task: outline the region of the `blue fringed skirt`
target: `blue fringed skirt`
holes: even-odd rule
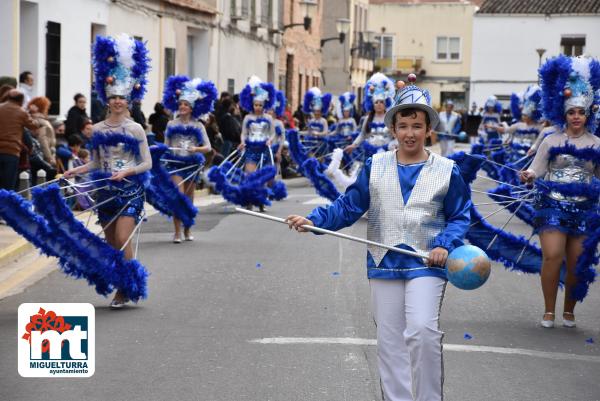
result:
[[[534,205],[535,210],[533,218],[533,225],[536,234],[548,230],[557,230],[571,236],[589,235],[591,230],[588,223],[592,215],[598,213],[598,209],[594,201],[590,200],[580,202],[560,201],[551,198],[544,194],[537,194]]]
[[[264,166],[272,164],[271,153],[265,143],[264,145],[252,146],[254,145],[246,146],[244,156],[244,163],[260,164],[262,159],[262,165]]]
[[[109,188],[98,191],[96,199],[97,204],[104,202],[97,210],[100,224],[106,224],[113,220],[116,216],[129,217],[133,217],[136,223],[140,221],[144,207],[145,197],[144,195],[145,191],[142,185],[134,183],[123,185],[111,185]],[[108,200],[114,197],[114,199]]]

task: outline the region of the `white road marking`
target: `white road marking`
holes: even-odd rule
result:
[[[600,356],[574,354],[555,352],[549,352],[518,348],[496,347],[488,346],[457,344],[444,344],[444,350],[460,352],[475,352],[492,353],[508,355],[518,355],[535,357],[556,360],[566,360],[597,363],[600,363]],[[275,337],[250,340],[251,343],[284,345],[303,344],[347,345],[362,345],[373,346],[377,344],[376,339],[368,339],[344,337],[339,338],[327,337],[304,338],[288,337]]]
[[[314,198],[309,200],[302,203],[302,204],[307,205],[324,205],[332,203],[327,199],[323,197],[316,197]]]

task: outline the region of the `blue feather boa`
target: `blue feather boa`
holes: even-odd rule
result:
[[[75,218],[64,202],[60,194],[60,188],[54,184],[44,188],[37,188],[33,190],[33,197],[36,208],[46,220],[52,234],[70,248],[70,253],[83,263],[77,266],[75,272],[97,286],[97,291],[105,296],[115,288],[123,290],[126,296],[134,302],[147,297],[147,281],[148,271],[136,260],[125,260],[124,253],[113,248],[104,241],[86,229],[84,225]]]
[[[560,183],[539,179],[535,181],[537,191],[545,195],[551,192],[557,192],[566,197],[576,197],[581,196],[586,197],[594,202],[598,200],[600,196],[600,180],[594,179],[592,183],[588,184],[582,183]]]
[[[274,111],[277,117],[282,117],[285,111],[287,101],[285,95],[283,91],[276,91],[276,99],[275,104]]]
[[[179,135],[185,137],[195,138],[199,147],[204,145],[203,137],[201,129],[195,126],[191,125],[182,125],[179,124],[175,125],[168,125],[165,135],[167,139],[171,138],[176,135]]]
[[[271,205],[270,199],[280,200],[287,196],[287,192],[283,183],[277,184],[274,190],[266,185],[275,178],[277,172],[274,166],[267,166],[244,176],[239,185],[234,185],[228,181],[225,172],[231,166],[225,163],[221,166],[214,166],[210,169],[208,174],[209,180],[215,184],[215,188],[225,199],[231,203],[242,206],[253,205],[260,206],[262,205],[267,206]]]
[[[321,196],[333,202],[342,194],[337,189],[334,184],[323,172],[323,167],[316,158],[309,158],[302,164],[302,169],[306,174],[306,176],[311,182],[315,188],[316,192]]]
[[[522,105],[522,100],[520,96],[516,93],[512,93],[510,99],[510,103],[511,113],[515,121],[520,121],[522,117],[521,109]]]
[[[577,158],[577,159],[594,162],[596,165],[600,164],[600,149],[592,147],[578,148],[575,146],[567,143],[563,146],[550,147],[549,152],[549,161],[553,161],[558,155],[565,154],[573,156]]]
[[[308,159],[307,152],[300,140],[298,131],[294,129],[291,129],[286,131],[286,138],[288,142],[290,154],[292,158],[298,167],[299,171],[298,172],[306,176],[303,170],[302,166],[304,162]]]
[[[130,135],[120,133],[108,132],[110,133],[100,132],[94,132],[91,141],[91,146],[92,150],[99,150],[101,147],[105,149],[123,144],[125,151],[131,153],[137,157],[140,155],[140,145],[138,140],[134,137]]]

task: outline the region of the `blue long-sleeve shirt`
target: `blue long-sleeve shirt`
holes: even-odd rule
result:
[[[349,226],[355,222],[369,209],[370,201],[369,184],[371,168],[371,159],[369,158],[353,184],[347,188],[346,192],[329,206],[316,208],[307,217],[317,227],[336,231]],[[455,165],[452,172],[448,191],[443,201],[443,210],[446,221],[446,227],[434,238],[433,247],[441,247],[446,249],[450,252],[459,246],[463,245],[463,239],[469,227],[470,221],[470,209],[472,205],[469,187],[465,183],[460,174],[459,168]],[[405,255],[388,250],[378,267],[371,256],[367,251],[367,268],[368,278],[391,279],[409,279],[425,276],[433,276],[446,278],[446,270],[438,267],[427,267],[422,259]],[[425,162],[408,165],[398,164],[398,175],[405,204],[406,205]],[[414,251],[415,250],[404,244],[395,244],[395,246]]]

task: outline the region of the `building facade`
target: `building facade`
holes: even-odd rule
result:
[[[320,42],[321,36],[321,21],[324,10],[324,3],[330,0],[315,0],[309,1],[315,5],[307,9],[301,0],[285,0],[282,15],[283,24],[282,29],[282,45],[279,51],[279,88],[285,91],[288,103],[293,111],[301,104],[303,96],[307,89],[314,86],[321,86],[322,82]],[[306,17],[309,17],[311,22],[308,30],[302,25]],[[294,26],[291,24],[299,24]]]
[[[284,0],[221,0],[220,3],[217,39],[214,45],[215,56],[219,67],[215,72],[214,80],[218,88],[222,91],[226,90],[232,93],[238,93],[244,86],[250,76],[255,75],[264,80],[278,84],[278,74],[280,63],[279,50],[282,42],[280,30],[282,23],[282,16],[284,4]]]
[[[594,1],[566,2],[553,0],[544,2],[507,0],[488,0],[483,3],[480,9],[474,16],[470,98],[481,106],[489,95],[495,95],[507,104],[511,93],[523,91],[527,86],[538,82],[538,66],[547,58],[563,53],[569,55],[588,55],[600,58],[600,2]]]
[[[50,114],[64,117],[73,103],[73,96],[79,92],[90,98],[93,80],[91,48],[97,35],[113,35],[124,32],[147,43],[152,68],[148,76],[148,91],[143,103],[143,109],[147,114],[151,112],[155,102],[161,101],[164,79],[170,74],[183,73],[210,79],[217,74],[218,67],[214,44],[216,40],[215,30],[217,13],[216,0],[115,0],[108,2],[101,0],[80,0],[75,3],[70,0],[7,0],[0,3],[0,51],[11,56],[0,60],[0,76],[18,77],[21,71],[32,71],[35,80],[34,93],[48,97],[53,102]]]
[[[434,108],[440,108],[446,100],[454,100],[456,109],[465,109],[468,101],[467,97],[470,80],[472,34],[473,19],[477,6],[474,2],[466,1],[384,0],[371,0],[369,11],[369,27],[377,33],[378,51],[375,68],[394,79],[406,80],[408,73],[417,73],[419,85],[429,90]]]
[[[322,22],[324,38],[334,38],[339,36],[336,27],[336,21],[341,18],[350,20],[350,30],[342,44],[336,40],[326,42],[322,47],[322,54],[323,86],[325,90],[336,95],[349,91],[356,93],[359,105],[362,100],[363,90],[367,80],[373,69],[373,60],[374,52],[370,51],[370,43],[367,43],[368,31],[368,20],[369,4],[368,0],[329,0],[324,3],[324,13]]]

